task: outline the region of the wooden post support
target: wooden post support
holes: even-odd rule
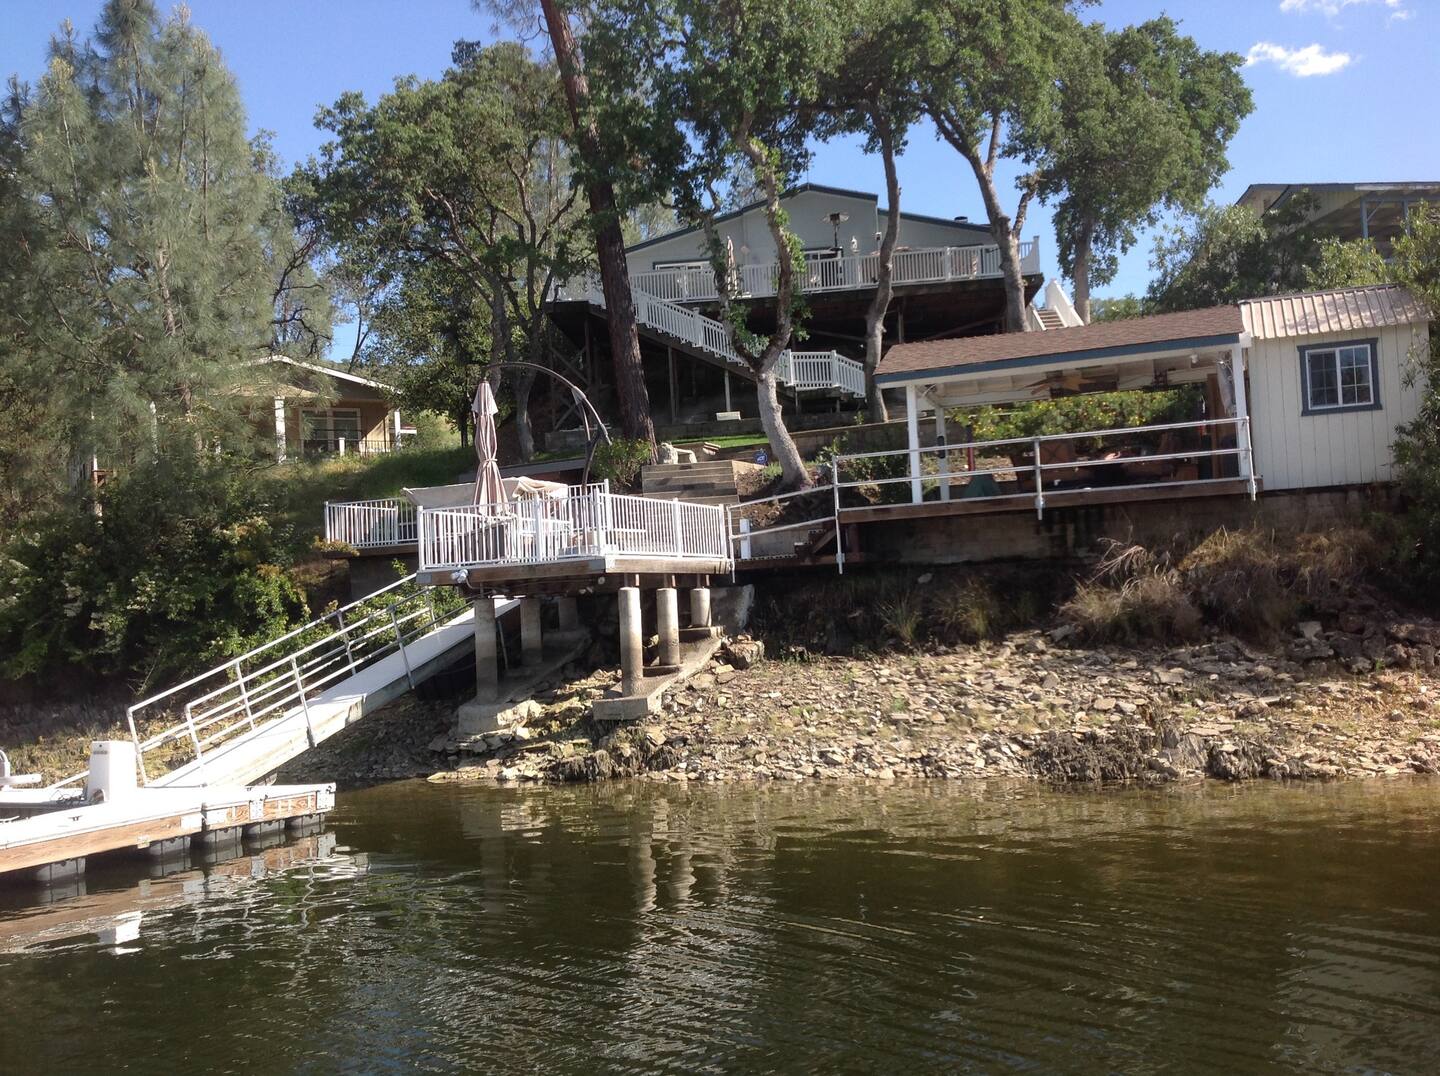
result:
[[[498,654],[496,635],[496,622],[494,600],[489,597],[480,597],[474,604],[474,644],[476,664],[476,699],[483,701],[493,701],[497,694],[499,679]]]
[[[543,642],[540,599],[536,597],[523,597],[520,602],[522,663],[526,665],[538,665],[542,660]]]
[[[666,350],[667,356],[669,387],[669,416],[671,425],[678,423],[678,388],[676,376],[676,365],[673,347],[667,346]]]
[[[621,693],[628,698],[641,694],[643,679],[643,634],[640,589],[634,586],[625,586],[618,590],[619,634],[621,669]]]
[[[661,665],[676,666],[680,665],[680,649],[678,603],[678,593],[674,587],[663,587],[656,590],[656,616],[659,645],[659,661]]]

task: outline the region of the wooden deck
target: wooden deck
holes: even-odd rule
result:
[[[604,556],[559,560],[542,563],[482,565],[456,569],[440,569],[416,574],[420,585],[455,585],[457,572],[464,572],[464,586],[476,593],[495,596],[523,597],[578,593],[583,590],[610,589],[624,585],[661,585],[664,579],[702,580],[711,576],[730,574],[732,563],[719,558],[683,557],[672,558],[643,555],[612,554]],[[686,585],[704,585],[697,581]]]
[[[1249,485],[1245,479],[1216,479],[1148,485],[1116,486],[1047,491],[1044,497],[1044,510],[1072,507],[1163,501],[1185,501],[1222,496],[1248,495]],[[962,515],[979,516],[1019,512],[1036,513],[1036,502],[1033,492],[1013,495],[925,501],[918,504],[892,504],[840,509],[840,519],[846,523],[891,522],[907,519]]]
[[[0,822],[0,877],[57,864],[77,864],[69,873],[80,871],[86,858],[112,852],[162,847],[172,848],[193,838],[205,839],[251,827],[283,825],[298,820],[309,820],[334,808],[334,784],[307,785],[139,788],[108,802],[85,804],[77,799],[74,804],[13,791],[0,796],[0,815],[20,814],[29,815]]]

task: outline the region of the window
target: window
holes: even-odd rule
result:
[[[1303,401],[1302,414],[1327,413],[1379,409],[1378,389],[1377,340],[1369,340],[1304,347],[1300,348]]]
[[[708,261],[656,261],[652,263],[654,271],[675,270],[708,270],[712,267]]]
[[[314,452],[337,452],[341,438],[345,441],[348,450],[356,450],[360,439],[360,411],[354,408],[337,408],[328,410],[312,409],[301,409],[302,443],[303,449]]]

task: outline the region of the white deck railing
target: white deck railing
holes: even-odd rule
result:
[[[730,327],[724,323],[634,286],[632,292],[638,322],[723,360],[730,366],[748,377],[753,377],[753,371],[733,346]],[[780,383],[798,391],[835,388],[855,396],[865,396],[863,365],[836,352],[793,352],[786,350],[776,366]],[[597,279],[588,278],[558,286],[555,293],[560,299],[586,301],[602,309],[605,305],[603,291]],[[800,368],[791,360],[797,357],[805,361],[805,379],[792,372]],[[818,362],[822,358],[828,361],[823,367]]]
[[[415,505],[407,499],[390,498],[344,502],[325,502],[325,541],[349,545],[357,550],[414,545],[417,539],[417,518]]]
[[[1000,250],[993,244],[960,247],[930,248],[897,251],[892,258],[892,283],[897,286],[956,281],[1001,276]],[[808,293],[874,288],[879,274],[879,253],[842,255],[808,261],[798,281],[801,291]],[[714,271],[707,266],[652,270],[632,275],[632,285],[652,296],[675,302],[712,301],[718,299]],[[737,297],[754,298],[775,296],[778,285],[778,263],[771,263],[737,266],[733,271]],[[1037,275],[1040,271],[1038,239],[1019,243],[1022,273]]]
[[[167,772],[195,760],[203,771],[205,752],[255,729],[257,724],[303,708],[320,691],[395,652],[405,655],[407,646],[438,627],[450,613],[437,611],[435,589],[415,587],[413,574],[168,689],[129,706],[126,717],[131,737],[135,744],[142,783],[148,783]],[[146,720],[168,715],[181,719],[142,739],[139,729]],[[50,786],[58,788],[79,784],[87,775],[83,772]],[[405,664],[407,677],[411,673],[407,656]]]
[[[570,488],[563,496],[525,498],[502,505],[472,505],[419,511],[419,564],[421,570],[500,565],[523,566],[617,555],[731,561],[725,507],[610,493],[606,484]]]
[[[1253,497],[1256,490],[1249,418],[1222,419],[950,444],[837,456],[833,462],[837,492],[837,514],[844,514],[846,490],[909,484],[909,503],[957,498],[982,498],[988,502],[1012,500],[1032,501],[1038,517],[1043,515],[1047,493],[1097,490],[1150,489],[1162,486],[1189,486],[1242,479]],[[1232,443],[1219,447],[1206,447],[1199,439],[1228,428]],[[903,474],[884,475],[887,461]],[[1234,458],[1233,473],[1223,474],[1229,460]],[[1142,441],[1151,435],[1160,435],[1154,445]],[[1185,433],[1196,434],[1194,443],[1185,443]],[[977,466],[983,453],[991,464]]]

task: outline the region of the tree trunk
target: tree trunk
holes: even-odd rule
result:
[[[585,186],[596,243],[622,425],[626,438],[647,442],[654,456],[655,434],[643,372],[635,310],[624,253],[624,242],[612,184],[601,179],[589,179]],[[540,0],[560,74],[561,81],[581,155],[594,163],[602,158],[599,134],[593,122],[583,118],[589,90],[567,13],[560,8],[559,0]]]
[[[810,484],[809,475],[802,458],[784,422],[778,396],[775,370],[773,365],[757,376],[756,386],[758,415],[764,432],[782,472],[782,481],[786,487],[798,489]]]
[[[516,374],[513,386],[517,440],[517,446],[521,462],[527,463],[532,460],[535,450],[533,430],[529,412],[529,405],[531,393],[536,376],[536,371],[521,369]]]
[[[1082,219],[1075,237],[1072,272],[1073,305],[1082,323],[1089,324],[1091,320],[1090,275],[1090,265],[1094,228],[1092,221]]]
[[[875,381],[875,372],[883,352],[884,320],[893,295],[893,254],[899,231],[899,207],[900,189],[895,159],[893,131],[885,119],[876,119],[876,134],[879,139],[885,174],[888,203],[887,225],[879,249],[876,288],[867,311],[865,364],[866,403],[867,417],[870,422],[884,422],[889,419],[882,391]]]
[[[757,357],[736,346],[754,370],[757,381],[757,402],[763,429],[781,467],[783,483],[789,489],[802,489],[811,486],[810,475],[785,425],[777,394],[775,369],[792,336],[794,312],[794,266],[791,255],[792,248],[782,221],[779,183],[764,147],[755,138],[747,136],[738,140],[764,191],[766,221],[777,251],[777,275],[775,328]],[[727,321],[729,317],[728,295],[725,302]]]
[[[935,123],[937,130],[970,164],[981,191],[992,235],[998,247],[1005,297],[1004,332],[1025,332],[1030,328],[1025,315],[1025,286],[1020,264],[1018,235],[1034,188],[1023,193],[1013,221],[1003,208],[993,179],[993,170],[1000,128],[998,116],[994,121],[988,158],[982,159],[978,146],[960,125],[939,109],[927,107],[927,113]]]

